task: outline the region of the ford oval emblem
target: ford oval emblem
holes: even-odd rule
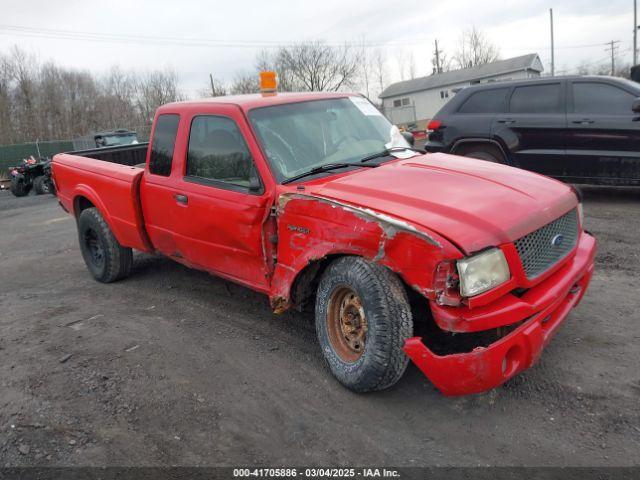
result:
[[[559,247],[563,244],[564,240],[564,235],[560,234],[556,234],[551,240],[551,245],[554,247]]]

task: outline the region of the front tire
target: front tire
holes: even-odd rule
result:
[[[96,208],[88,208],[82,211],[78,219],[78,228],[80,248],[87,267],[95,279],[103,283],[108,283],[125,278],[130,275],[133,261],[132,249],[121,246],[113,234],[103,217]]]
[[[324,273],[319,285],[316,298],[316,330],[320,346],[330,371],[345,387],[357,392],[381,390],[392,386],[401,378],[408,364],[408,358],[402,349],[405,341],[413,334],[413,324],[411,311],[405,290],[400,280],[395,274],[384,267],[359,257],[344,257],[333,262]]]
[[[36,177],[34,180],[34,189],[36,194],[39,195],[50,193],[50,190],[49,185],[45,176],[43,175]]]
[[[494,163],[504,164],[506,163],[502,153],[496,146],[480,144],[481,145],[472,145],[460,147],[454,154],[470,158],[478,159]]]

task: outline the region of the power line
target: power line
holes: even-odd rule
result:
[[[156,36],[148,36],[125,34],[115,34],[65,30],[7,25],[0,25],[0,34],[9,34],[13,35],[40,38],[48,38],[62,40],[79,40],[109,43],[136,44],[165,45],[194,47],[255,48],[275,48],[297,44],[300,42],[286,41],[260,40],[233,41],[205,38],[195,38]],[[398,42],[325,42],[326,45],[335,46],[356,46],[368,48],[416,45],[424,44],[427,40],[414,40],[416,41]]]
[[[61,40],[76,40],[134,45],[155,45],[189,47],[229,48],[277,48],[283,46],[289,46],[299,43],[291,41],[257,40],[236,40],[232,41],[197,37],[192,38],[164,36],[147,36],[139,35],[102,33],[21,26],[0,24],[0,35],[10,35],[39,38],[45,38]],[[365,48],[390,47],[423,45],[429,41],[423,38],[410,41],[371,42],[329,42],[324,44],[331,46],[349,46]],[[554,46],[555,49],[575,49],[599,47],[608,45],[608,42],[580,45]],[[548,47],[520,47],[519,50],[537,50]]]

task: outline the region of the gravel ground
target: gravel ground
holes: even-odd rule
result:
[[[243,464],[344,466],[349,465],[528,465],[637,465],[640,457],[640,327],[638,275],[640,260],[637,244],[640,227],[640,194],[635,190],[585,188],[587,226],[599,240],[598,266],[589,292],[533,368],[490,393],[460,398],[444,398],[413,365],[394,389],[359,396],[342,388],[324,368],[310,316],[297,314],[272,315],[264,296],[158,257],[137,254],[132,278],[105,286],[90,279],[78,250],[74,220],[64,214],[51,196],[17,198],[0,191],[0,465],[234,465]]]

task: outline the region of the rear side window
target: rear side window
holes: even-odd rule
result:
[[[573,96],[574,112],[582,114],[632,114],[631,107],[635,96],[628,92],[617,87],[608,84],[591,82],[580,82],[573,84]]]
[[[458,111],[460,113],[500,113],[505,111],[505,101],[509,88],[499,88],[497,89],[478,91],[470,95],[470,96],[461,106]]]
[[[149,162],[149,172],[156,175],[169,176],[171,172],[171,168],[174,149],[179,120],[179,116],[175,114],[166,114],[158,116],[156,123]]]
[[[253,184],[259,183],[257,173],[251,155],[239,129],[234,121],[228,118],[216,116],[197,116],[192,122],[190,134],[186,173],[187,177],[209,180],[247,189]]]
[[[510,113],[558,113],[563,112],[561,101],[561,83],[556,84],[534,85],[523,86],[515,88],[510,101]]]

